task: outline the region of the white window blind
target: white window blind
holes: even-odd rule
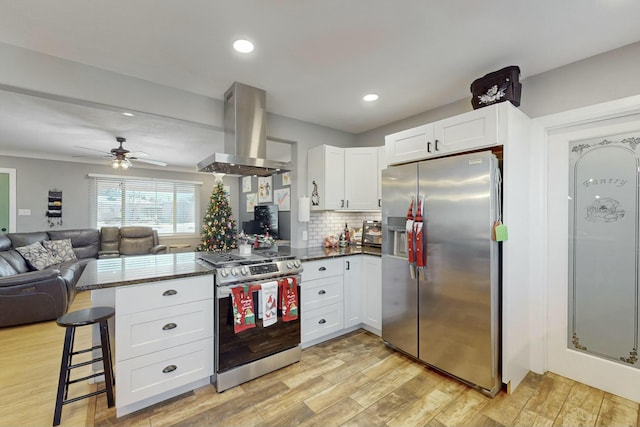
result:
[[[147,178],[122,177],[90,174],[91,182],[92,211],[91,215],[96,227],[109,226],[148,226],[157,230],[159,234],[193,234],[199,232],[199,223],[200,183],[196,182],[163,180]]]

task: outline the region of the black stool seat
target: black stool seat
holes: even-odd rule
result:
[[[100,321],[107,320],[115,315],[115,309],[111,307],[94,307],[67,313],[57,319],[56,323],[60,326],[65,327],[74,327],[83,326],[100,322]]]
[[[56,322],[60,326],[66,328],[65,338],[56,401],[53,423],[54,427],[59,425],[63,405],[106,392],[109,408],[114,406],[113,386],[114,382],[108,325],[107,321],[115,315],[114,307],[94,307],[68,313],[58,318]],[[92,324],[99,324],[101,342],[100,345],[85,349],[74,351],[73,348],[76,328]],[[68,399],[69,385],[103,375],[105,379],[105,388],[88,394]],[[104,370],[81,378],[70,379],[71,370],[82,366],[86,366],[101,361]],[[101,349],[101,356],[88,361],[72,364],[72,357],[76,355],[90,352]]]

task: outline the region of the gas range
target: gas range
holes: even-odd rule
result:
[[[297,275],[302,272],[302,266],[300,260],[293,256],[270,250],[257,250],[248,255],[241,255],[236,251],[220,253],[214,252],[204,252],[198,253],[199,258],[211,265],[215,268],[216,286],[226,286],[245,282],[266,281],[280,277]]]

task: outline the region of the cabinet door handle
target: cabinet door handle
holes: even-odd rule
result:
[[[350,261],[346,261],[346,270],[350,270]]]
[[[161,371],[164,373],[169,373],[174,371],[178,368],[177,367],[176,365],[168,365]]]
[[[319,268],[319,271],[325,271],[326,269],[327,268],[323,266]]]
[[[349,206],[349,202],[350,201],[346,200],[346,205],[347,209]]]
[[[317,293],[320,295],[322,295],[326,294],[326,291],[325,290],[321,290]]]
[[[324,319],[320,319],[318,323],[321,324],[325,324],[326,322],[326,320]]]
[[[381,199],[378,199],[378,207],[381,207]]]
[[[344,199],[341,199],[341,206],[339,206],[343,208],[345,207],[345,203]]]
[[[176,295],[177,293],[177,291],[173,289],[168,289],[170,290],[167,290],[161,295],[165,296],[169,296]]]
[[[175,323],[169,323],[165,325],[164,325],[162,329],[166,331],[167,330],[175,329],[177,326],[177,324]]]
[[[430,153],[431,153],[431,142],[427,142],[427,152]]]
[[[438,144],[439,141],[436,139],[435,142],[435,151],[439,151]]]

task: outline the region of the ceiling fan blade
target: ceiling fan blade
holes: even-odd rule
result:
[[[112,157],[113,156],[109,155],[106,154],[101,156],[99,155],[74,155],[71,157],[76,158],[96,158],[107,159]]]
[[[110,153],[105,151],[92,148],[80,146],[74,146],[74,147],[83,149],[88,150],[99,152],[106,155],[111,155]]]
[[[168,163],[156,160],[148,159],[141,159],[133,157],[128,157],[128,158],[137,162],[140,162],[154,165],[159,166],[163,166],[163,167],[168,165]]]

